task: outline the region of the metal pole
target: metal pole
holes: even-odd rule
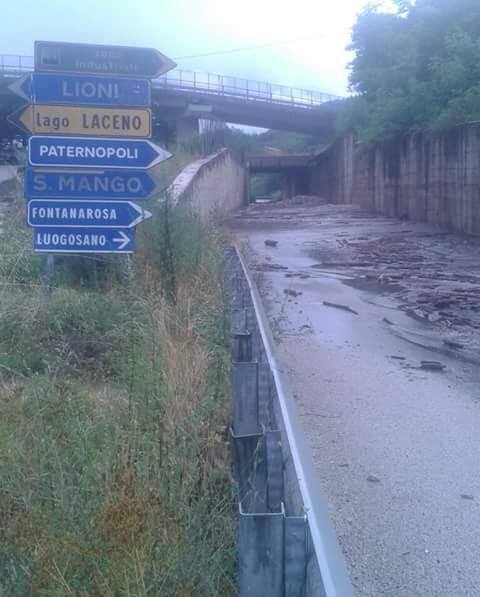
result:
[[[44,266],[43,283],[48,291],[50,292],[52,288],[53,283],[55,262],[55,258],[54,254],[47,254],[44,262]]]

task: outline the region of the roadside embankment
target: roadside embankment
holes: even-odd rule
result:
[[[443,225],[454,231],[470,234],[480,234],[480,170],[478,166],[480,159],[480,124],[471,124],[454,128],[441,134],[418,133],[393,142],[368,146],[355,143],[351,135],[339,140],[320,156],[318,162],[311,170],[312,192],[325,197],[331,202],[359,205],[368,210],[380,214]]]
[[[228,149],[223,149],[214,154],[195,161],[181,171],[169,187],[168,191],[170,198],[171,204],[195,214],[204,222],[214,217],[221,217],[241,206],[244,202],[246,178],[244,166],[236,160]]]
[[[135,256],[56,257],[52,288],[42,285],[43,257],[31,252],[31,232],[24,226],[24,199],[19,197],[8,207],[0,244],[0,593],[11,596],[38,595],[235,595],[235,538],[228,448],[225,441],[230,401],[222,287],[222,247],[215,232],[206,222],[154,200],[148,207],[154,215],[138,232]],[[170,180],[169,172],[158,172],[159,179]]]

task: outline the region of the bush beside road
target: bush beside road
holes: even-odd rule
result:
[[[21,198],[8,208],[0,249],[0,593],[7,595],[235,595],[234,562],[233,496],[225,438],[229,399],[221,279],[221,249],[215,232],[185,215],[176,215],[165,202],[148,208],[155,214],[139,231],[136,254],[132,257],[57,257],[52,289],[42,286],[43,258],[31,252],[31,233],[24,225]],[[184,160],[182,156],[168,166],[172,171]],[[167,183],[173,172],[162,172]]]

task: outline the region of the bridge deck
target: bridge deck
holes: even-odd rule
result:
[[[341,98],[337,96],[319,91],[309,90],[264,82],[250,80],[243,78],[179,69],[175,69],[152,81],[154,89],[166,88],[201,94],[213,94],[217,96],[225,96],[243,99],[247,101],[258,101],[279,104],[308,109]],[[33,71],[34,65],[33,57],[17,55],[0,55],[0,72],[5,74],[20,75]]]

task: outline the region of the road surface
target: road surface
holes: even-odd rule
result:
[[[286,204],[254,206],[228,221],[227,228],[242,246],[257,280],[276,341],[279,361],[288,373],[315,465],[358,597],[441,597],[480,596],[480,333],[480,245],[430,226],[364,215],[352,206]]]

